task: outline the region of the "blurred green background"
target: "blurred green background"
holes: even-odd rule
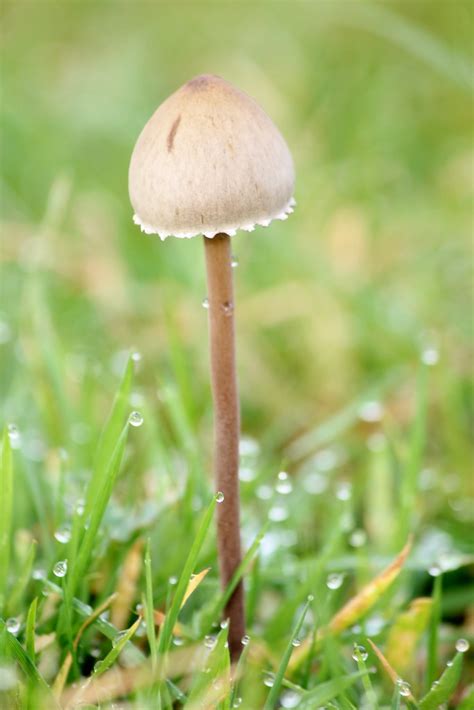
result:
[[[110,549],[98,545],[95,570],[106,570],[102,591],[114,588],[110,574],[137,531],[152,531],[159,600],[192,538],[194,507],[185,520],[176,506],[185,472],[210,479],[212,412],[208,372],[206,293],[202,239],[168,241],[140,234],[127,195],[127,168],[136,137],[158,104],[193,75],[216,72],[254,97],[276,121],[296,159],[296,209],[288,220],[232,238],[240,266],[235,270],[239,376],[242,400],[244,540],[247,546],[267,515],[278,530],[270,532],[261,555],[274,596],[264,596],[259,620],[274,615],[265,632],[269,642],[286,639],[300,595],[312,590],[299,585],[338,521],[337,550],[322,555],[321,571],[359,569],[356,583],[367,577],[368,559],[357,548],[368,540],[371,560],[399,549],[410,529],[417,532],[408,597],[431,593],[428,569],[444,553],[443,616],[457,626],[442,638],[464,635],[472,640],[472,449],[473,3],[463,2],[1,2],[1,303],[0,304],[2,420],[19,427],[22,455],[16,454],[15,544],[20,549],[26,537],[41,541],[38,556],[47,568],[60,556],[51,532],[69,515],[88,478],[96,443],[129,350],[141,353],[131,404],[146,415],[142,431],[134,432],[122,474],[107,512]],[[275,505],[272,485],[281,466],[297,480],[292,494]]]

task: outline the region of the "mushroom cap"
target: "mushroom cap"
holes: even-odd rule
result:
[[[238,229],[252,231],[256,225],[266,226],[274,219],[286,219],[293,207],[294,169],[291,154],[281,134],[263,109],[250,97],[219,77],[212,75],[201,75],[186,83],[160,105],[143,129],[134,148],[129,169],[129,195],[135,212],[134,220],[145,233],[156,233],[164,240],[167,236],[192,237],[201,234],[210,237],[223,232],[233,236]]]

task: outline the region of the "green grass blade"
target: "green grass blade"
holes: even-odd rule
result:
[[[83,577],[87,570],[95,545],[97,533],[114,486],[123,456],[127,438],[128,430],[128,422],[123,428],[117,441],[108,465],[105,469],[105,475],[99,479],[100,483],[99,489],[94,491],[94,505],[91,511],[88,526],[86,530],[73,568],[69,577],[69,584],[67,585],[68,593],[72,596],[77,586],[79,580]]]
[[[203,615],[203,620],[201,624],[201,632],[205,633],[210,627],[220,616],[235,589],[249,567],[262,541],[268,526],[268,521],[257,535],[236,569],[227,587],[219,596],[215,605],[211,607],[211,611],[207,612]]]
[[[94,668],[93,677],[97,677],[101,675],[110,668],[112,667],[119,655],[127,643],[133,636],[137,630],[141,622],[141,617],[139,617],[132,625],[119,639],[113,646],[113,647],[103,660],[99,661]]]
[[[37,598],[34,598],[29,608],[26,621],[26,630],[25,634],[26,640],[26,651],[32,662],[35,663],[35,632],[36,622],[37,602]]]
[[[145,602],[146,624],[152,662],[152,667],[156,668],[157,652],[157,643],[155,630],[154,617],[153,590],[151,559],[150,548],[150,541],[148,538],[144,562],[146,586]]]
[[[37,543],[34,539],[31,544],[25,559],[22,564],[20,572],[17,574],[17,578],[9,595],[6,602],[7,616],[11,616],[17,614],[28,584],[31,578],[31,574],[34,561],[36,555]]]
[[[431,617],[428,632],[428,640],[426,678],[427,689],[429,690],[436,678],[438,663],[438,646],[439,628],[441,620],[442,584],[442,575],[439,575],[434,581],[432,598],[433,602],[431,613]]]
[[[0,633],[3,638],[3,644],[7,651],[8,655],[15,659],[28,680],[33,682],[40,689],[48,694],[48,697],[51,701],[51,708],[58,706],[45,680],[19,642],[13,635],[6,630],[5,622],[0,618]]]
[[[94,504],[97,492],[101,487],[103,481],[106,476],[109,462],[111,459],[121,432],[123,428],[125,419],[129,409],[129,398],[132,384],[134,363],[131,357],[129,357],[120,385],[115,397],[111,412],[100,438],[94,461],[92,477],[89,484],[86,496],[85,516],[89,515]]]
[[[366,702],[372,710],[377,710],[378,707],[377,697],[371,682],[370,675],[368,670],[361,650],[357,644],[354,644],[354,653],[359,671],[364,674],[361,677],[362,683],[364,687],[366,698]]]
[[[294,648],[293,642],[298,636],[305,618],[306,614],[313,599],[311,596],[307,601],[303,609],[293,630],[291,638],[285,650],[275,676],[273,685],[270,690],[264,706],[264,710],[271,710],[275,707],[281,688],[285,672],[286,672],[291,655]]]
[[[183,599],[192,573],[196,565],[199,553],[203,544],[212,521],[215,508],[217,502],[215,497],[214,497],[204,514],[182,571],[170,609],[167,613],[160,633],[158,645],[158,653],[163,654],[167,652],[170,646],[173,629],[177,620]]]
[[[7,428],[5,427],[3,433],[0,463],[0,611],[3,611],[5,604],[10,563],[10,551],[12,532],[13,481],[12,460],[11,446]]]
[[[419,705],[420,710],[435,710],[452,698],[460,679],[463,665],[463,653],[458,652],[455,656],[451,664],[447,666],[437,682],[424,697],[420,700]]]
[[[337,677],[319,685],[312,690],[306,693],[298,706],[298,710],[312,710],[331,701],[341,693],[345,691],[349,688],[359,679],[368,673],[368,671],[360,671],[348,675]]]
[[[462,699],[459,704],[457,710],[472,710],[474,707],[474,684],[472,684],[464,691]]]

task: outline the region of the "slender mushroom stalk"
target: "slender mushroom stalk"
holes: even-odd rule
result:
[[[219,561],[222,587],[227,587],[241,559],[240,542],[238,469],[239,409],[235,369],[234,302],[232,282],[230,239],[238,230],[253,231],[256,225],[268,226],[273,219],[285,219],[293,210],[294,166],[288,146],[268,115],[248,96],[220,78],[212,75],[201,75],[189,81],[160,105],[140,134],[131,157],[129,176],[130,198],[135,211],[134,220],[145,233],[184,238],[204,235],[208,282],[211,370],[212,389],[215,411],[215,470],[216,488],[224,494],[224,500],[217,508]],[[229,648],[234,661],[242,651],[241,640],[245,633],[243,587],[240,582],[228,603],[225,614],[230,621]]]
[[[226,589],[241,560],[239,484],[238,478],[240,419],[235,357],[234,299],[230,236],[223,233],[210,238],[204,237],[208,290],[209,312],[209,336],[212,390],[214,406],[214,476],[216,489],[224,494],[224,499],[217,509],[217,537],[221,584]],[[241,640],[245,634],[245,625],[243,585],[240,581],[223,612],[230,621],[228,641],[232,659],[239,656],[242,647]]]

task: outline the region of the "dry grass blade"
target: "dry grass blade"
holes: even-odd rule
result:
[[[391,665],[402,675],[409,672],[414,666],[414,655],[417,644],[425,630],[430,619],[432,607],[432,598],[419,598],[412,601],[408,609],[400,613],[396,618],[389,632],[385,647],[386,656]]]
[[[340,633],[351,625],[371,608],[374,604],[395,580],[398,576],[411,550],[412,544],[411,536],[403,549],[391,564],[372,580],[333,617],[328,626],[328,630],[333,633]]]
[[[143,563],[142,552],[144,542],[142,538],[138,538],[133,544],[126,555],[116,592],[116,598],[111,608],[111,622],[119,629],[125,627],[134,601],[136,597],[137,587],[141,572]]]
[[[192,577],[189,582],[181,604],[182,609],[188,599],[193,593],[208,573],[210,570],[210,568],[206,568]]]
[[[372,639],[367,639],[381,666],[392,683],[396,686],[399,679],[399,677],[397,673],[390,664],[384,655],[380,650],[371,640]],[[410,693],[407,697],[413,702],[416,701],[410,691]]]
[[[164,670],[153,669],[149,661],[140,666],[129,668],[122,668],[115,666],[98,677],[92,678],[90,682],[81,693],[80,700],[81,704],[99,705],[130,694],[146,688],[165,678]],[[196,669],[198,643],[196,645],[172,652],[169,657],[173,677],[188,675],[193,673]],[[77,687],[67,687],[62,699],[63,705],[69,708],[74,708],[74,701],[77,696]]]

